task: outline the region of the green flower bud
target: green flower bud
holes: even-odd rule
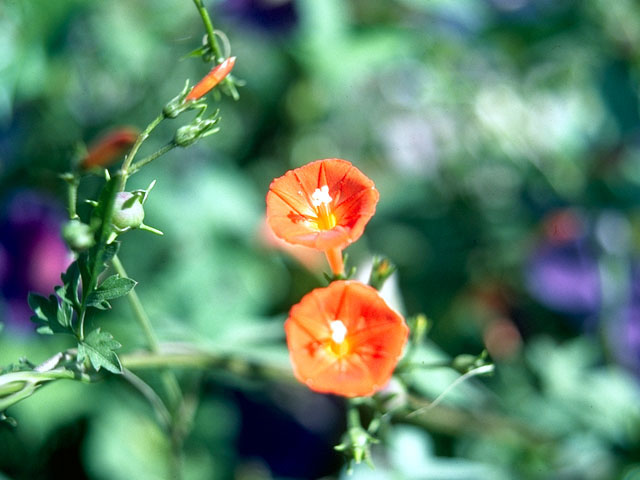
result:
[[[188,80],[180,94],[175,97],[166,104],[163,109],[163,114],[165,118],[175,118],[183,112],[192,108],[193,108],[193,102],[185,102],[185,98],[189,91]]]
[[[144,217],[144,210],[141,202],[141,198],[129,192],[119,192],[116,197],[114,205],[114,210],[112,222],[116,229],[123,230],[131,228],[138,228],[142,224]]]
[[[73,251],[81,251],[91,247],[94,243],[94,237],[89,225],[85,224],[78,220],[74,219],[69,221],[63,228],[62,233],[65,241]]]
[[[199,118],[194,119],[192,123],[179,128],[175,134],[174,143],[181,147],[185,147],[189,146],[199,139],[215,133],[220,130],[216,126],[219,121],[219,118],[216,113],[210,117],[205,119]]]

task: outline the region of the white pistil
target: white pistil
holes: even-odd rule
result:
[[[323,204],[327,205],[333,200],[329,193],[329,187],[326,185],[324,185],[320,188],[316,188],[311,197],[311,202],[314,207],[317,207]]]
[[[341,320],[335,320],[330,322],[331,336],[332,340],[337,344],[341,344],[344,340],[346,336],[347,332],[347,328]]]

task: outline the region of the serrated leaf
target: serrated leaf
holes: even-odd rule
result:
[[[122,345],[115,340],[111,334],[107,332],[103,332],[98,328],[85,337],[84,341],[78,343],[78,350],[77,359],[81,362],[88,358],[93,368],[98,372],[102,367],[113,373],[118,374],[122,374],[122,366],[118,357],[114,350],[119,349]]]
[[[69,333],[71,329],[71,315],[69,311],[61,308],[56,297],[52,295],[47,298],[30,292],[28,298],[28,303],[34,313],[30,320],[39,325],[37,331],[42,334],[65,333]]]
[[[134,280],[115,274],[104,280],[89,296],[86,305],[98,308],[104,308],[106,303],[107,308],[109,308],[107,300],[118,298],[127,294],[133,289],[136,284]]]

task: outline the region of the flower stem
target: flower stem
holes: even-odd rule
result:
[[[220,62],[223,58],[215,36],[215,31],[208,12],[204,6],[202,0],[193,0],[194,3],[202,19],[207,35],[207,42],[216,63]],[[228,76],[222,81],[223,85],[227,86],[234,100],[239,100],[239,95],[235,85]]]
[[[125,159],[122,166],[122,174],[119,186],[118,191],[123,191],[130,173],[129,170],[138,151],[143,142],[148,138],[150,134],[165,118],[163,114],[161,114],[153,120],[138,137]]]
[[[177,146],[174,142],[170,142],[152,154],[133,164],[129,167],[128,172],[128,176],[131,176],[145,166],[161,156],[165,154]]]
[[[77,201],[77,196],[79,184],[79,178],[73,173],[67,181],[67,202],[69,217],[72,220],[77,219],[78,217],[76,209]]]
[[[335,277],[339,277],[344,276],[344,262],[343,260],[342,249],[338,248],[332,248],[325,251],[326,258]]]
[[[214,56],[214,58],[217,62],[221,57],[220,50],[216,40],[215,35],[214,29],[208,12],[204,6],[202,0],[193,0],[196,6],[201,17],[207,33],[207,39],[208,45]]]
[[[347,409],[347,428],[349,429],[358,428],[362,428],[360,415],[358,407],[352,399],[349,399]]]

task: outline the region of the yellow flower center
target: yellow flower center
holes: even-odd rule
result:
[[[329,206],[333,199],[329,194],[329,189],[326,184],[315,190],[311,196],[311,202],[315,210],[316,218],[311,220],[310,221],[316,230],[330,230],[336,226],[337,222],[335,215],[332,212]]]
[[[329,349],[335,356],[340,357],[346,355],[349,351],[349,343],[346,338],[347,332],[347,328],[341,320],[335,320],[330,322],[331,339],[328,343]]]

